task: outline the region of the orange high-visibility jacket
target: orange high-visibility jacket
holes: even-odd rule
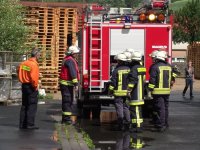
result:
[[[18,70],[18,77],[20,82],[23,83],[29,83],[36,89],[38,88],[39,80],[39,66],[36,60],[36,58],[29,58],[29,59],[21,63]]]

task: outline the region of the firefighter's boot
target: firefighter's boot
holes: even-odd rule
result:
[[[72,124],[71,116],[63,115],[62,116],[62,122],[60,123],[68,125]]]

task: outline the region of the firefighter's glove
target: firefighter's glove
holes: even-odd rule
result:
[[[172,88],[175,82],[176,81],[171,81],[170,84],[170,88]]]
[[[78,86],[76,86],[78,85],[74,86],[74,89],[77,93],[78,89]]]
[[[127,91],[127,97],[130,98],[131,98],[131,93],[132,89],[130,88],[128,88]]]

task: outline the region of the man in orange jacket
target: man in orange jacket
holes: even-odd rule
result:
[[[22,104],[20,112],[20,121],[19,128],[22,129],[39,129],[39,128],[35,126],[35,116],[37,111],[38,95],[39,74],[39,69],[38,60],[40,56],[40,52],[37,48],[33,48],[31,54],[31,58],[21,63],[18,69],[18,76],[19,80],[22,84]]]

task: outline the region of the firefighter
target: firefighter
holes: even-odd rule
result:
[[[173,74],[171,65],[166,62],[167,56],[165,51],[158,51],[156,54],[155,58],[155,62],[150,68],[150,78],[148,87],[152,94],[154,101],[154,112],[155,112],[157,117],[155,119],[155,126],[157,130],[157,131],[162,132],[168,127],[168,112],[169,98],[171,87],[171,82],[173,79]]]
[[[126,57],[122,52],[115,57],[116,60],[117,58],[117,63],[118,63],[115,69],[112,74],[111,79],[111,83],[109,87],[109,93],[111,93],[115,96],[114,103],[116,109],[117,117],[118,124],[116,130],[124,130],[129,128],[130,120],[130,114],[128,104],[126,103],[127,87],[127,78],[129,71],[130,73],[130,69],[126,64],[127,59]]]
[[[129,52],[132,54],[135,50],[131,48],[128,48],[124,51]]]
[[[132,55],[132,64],[131,70],[128,76],[128,91],[127,96],[128,96],[130,100],[129,102],[130,108],[131,122],[131,126],[130,131],[141,132],[143,127],[142,108],[143,103],[144,105],[144,83],[146,71],[146,68],[141,65],[142,55],[139,51],[135,51]]]
[[[22,84],[22,104],[20,112],[20,121],[19,128],[22,129],[39,129],[39,127],[35,126],[35,116],[37,111],[38,95],[39,75],[39,68],[38,61],[40,57],[40,51],[36,48],[34,48],[31,53],[31,58],[21,63],[18,69],[18,76],[19,80]]]
[[[60,87],[62,98],[62,123],[67,124],[72,124],[71,118],[72,112],[72,106],[74,94],[75,93],[74,90],[77,91],[78,91],[78,85],[80,77],[78,66],[78,63],[76,59],[77,55],[80,51],[78,47],[74,46],[70,46],[68,49],[67,53],[66,51],[66,56],[63,60],[61,70],[59,80],[60,78]]]
[[[125,51],[122,53],[126,56],[127,62],[126,60],[126,65],[130,66],[132,53],[127,51]]]

